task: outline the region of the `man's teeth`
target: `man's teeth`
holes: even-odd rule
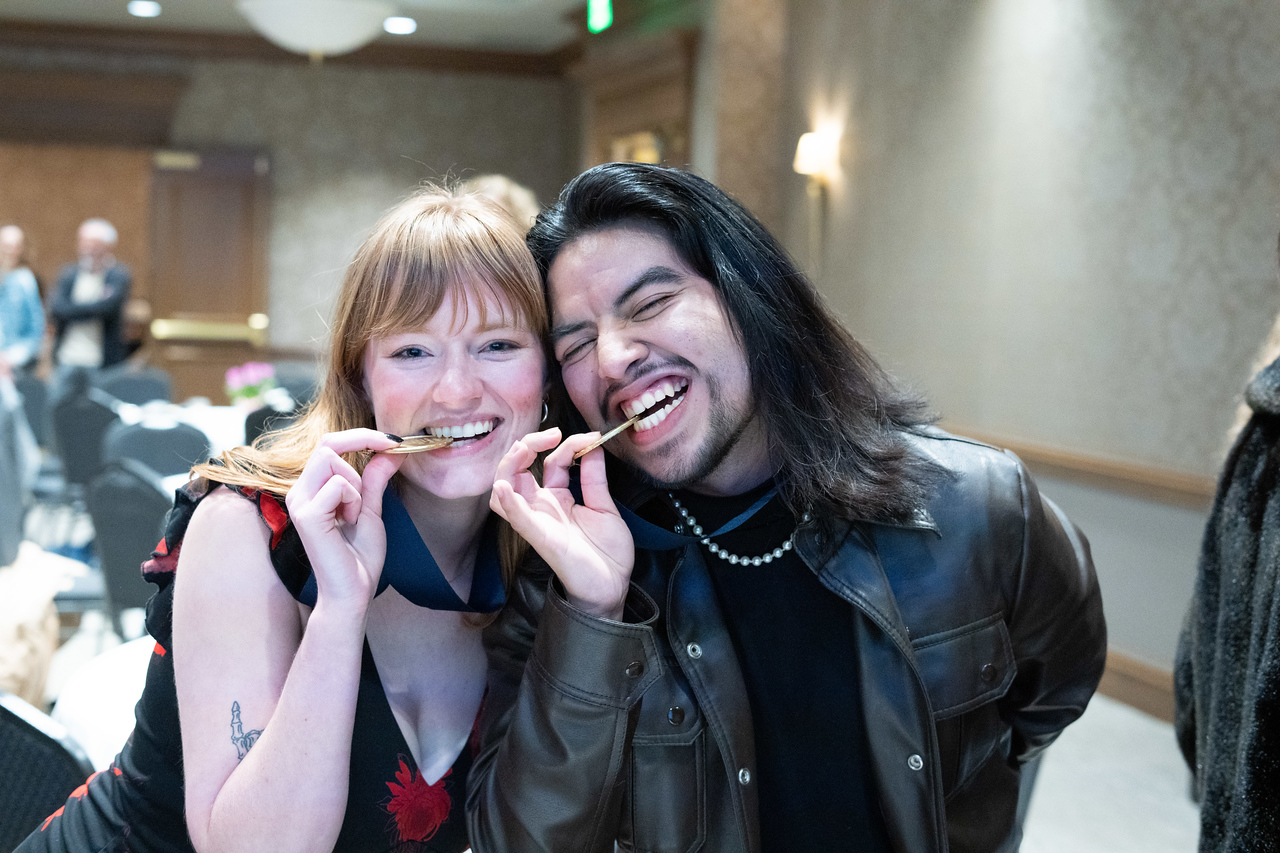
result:
[[[664,399],[672,397],[678,392],[686,388],[688,384],[687,380],[681,379],[674,382],[667,381],[656,387],[646,391],[638,398],[625,403],[622,407],[627,417],[633,417],[651,408],[656,404]]]
[[[491,432],[494,424],[493,420],[484,420],[457,426],[435,427],[428,427],[424,430],[425,434],[437,437],[446,437],[456,439],[470,438]]]
[[[681,396],[674,399],[667,405],[650,415],[637,422],[632,429],[637,432],[645,431],[654,428],[665,420],[670,413],[683,401],[684,397]]]

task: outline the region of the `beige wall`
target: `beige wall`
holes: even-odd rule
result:
[[[926,391],[944,417],[985,431],[1212,475],[1238,391],[1277,309],[1276,236],[1280,216],[1280,6],[1259,0],[1210,3],[1193,0],[791,0],[787,140],[825,120],[844,124],[843,174],[832,189],[820,284],[854,330],[897,374]],[[809,221],[802,178],[788,175],[784,234],[797,257],[804,257]]]
[[[272,223],[268,266],[272,344],[302,347],[324,339],[329,310],[344,268],[359,241],[383,211],[422,181],[500,171],[531,187],[547,203],[576,170],[577,130],[570,83],[550,79],[326,67],[315,68],[247,62],[196,63],[191,72],[191,83],[176,112],[172,139],[177,146],[235,145],[266,149],[272,156]]]

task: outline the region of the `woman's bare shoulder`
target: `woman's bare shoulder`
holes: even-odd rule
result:
[[[204,575],[212,571],[217,577],[242,582],[250,580],[264,584],[276,581],[270,558],[270,529],[262,519],[254,502],[226,487],[217,486],[196,507],[184,537],[179,558],[178,581],[190,579],[192,575]]]

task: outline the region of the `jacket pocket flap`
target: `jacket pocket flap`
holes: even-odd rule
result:
[[[935,719],[941,720],[964,713],[1001,696],[1009,689],[1016,672],[1010,639],[1001,613],[958,628],[916,639],[912,644],[918,665],[933,704]]]

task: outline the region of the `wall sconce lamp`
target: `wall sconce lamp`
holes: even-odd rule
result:
[[[833,180],[839,173],[840,146],[841,136],[838,132],[819,131],[803,133],[798,141],[793,162],[794,171],[807,177],[807,193],[809,205],[809,267],[814,277],[819,276],[826,222],[827,193]]]

